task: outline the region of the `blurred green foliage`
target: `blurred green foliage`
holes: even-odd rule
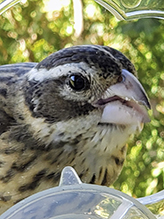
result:
[[[140,197],[154,193],[164,188],[164,63],[164,24],[163,20],[149,19],[136,20],[131,22],[122,21],[118,21],[107,11],[92,0],[82,0],[83,14],[83,28],[81,34],[78,36],[75,35],[74,20],[74,12],[73,1],[69,0],[27,0],[27,2],[22,4],[21,3],[15,6],[1,15],[0,20],[0,64],[32,61],[37,63],[50,54],[64,47],[80,44],[97,44],[111,46],[123,52],[134,64],[138,72],[139,79],[145,88],[150,98],[153,111],[150,111],[151,123],[146,125],[142,133],[138,136],[131,139],[128,148],[128,153],[124,168],[119,178],[114,184],[114,188],[118,189],[135,197]]]

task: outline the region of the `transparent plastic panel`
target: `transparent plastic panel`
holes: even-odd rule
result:
[[[0,15],[11,7],[15,5],[16,4],[22,0],[8,0],[2,1],[0,0]]]
[[[117,19],[122,20],[129,20],[141,18],[145,18],[152,17],[157,18],[164,19],[164,1],[162,0],[114,0],[94,0],[97,2],[112,13]],[[5,1],[0,0],[0,14],[1,14],[14,5],[20,2],[22,0],[3,0]]]
[[[127,213],[123,219],[148,219],[147,215],[145,214],[140,210],[135,207],[137,206],[134,206],[131,208],[130,209]]]
[[[146,205],[146,206],[151,212],[157,216],[157,218],[159,218],[164,219],[164,190],[161,191],[157,193],[146,197],[136,199],[138,200],[138,201],[144,205]]]
[[[94,0],[97,2],[112,13],[117,19],[122,20],[129,20],[141,18],[145,18],[152,17],[157,18],[164,19],[164,1],[162,0]]]
[[[121,192],[104,186],[100,186],[87,184],[81,182],[77,174],[73,168],[69,167],[65,167],[61,175],[60,186],[40,192],[25,199],[9,209],[5,213],[0,216],[0,219],[38,219],[42,218],[47,219],[76,219],[74,218],[83,219],[123,219],[127,218],[134,219],[155,219],[154,215],[143,205],[139,202],[131,197]]]

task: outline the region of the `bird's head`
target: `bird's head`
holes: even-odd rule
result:
[[[28,156],[35,153],[39,160],[38,166],[39,168],[57,169],[59,174],[63,167],[69,165],[74,167],[84,182],[89,182],[104,185],[109,185],[114,182],[121,170],[126,156],[126,149],[125,145],[130,135],[137,131],[141,131],[143,123],[149,122],[149,117],[147,111],[150,106],[147,96],[141,84],[135,76],[136,71],[133,65],[123,54],[116,50],[105,46],[84,45],[63,49],[54,53],[42,61],[33,68],[19,79],[17,89],[17,105],[13,103],[17,122],[18,120],[20,125],[16,126],[12,133],[13,137],[23,142],[23,147],[20,152],[25,151]]]
[[[111,125],[125,126],[134,125],[140,128],[143,123],[149,122],[149,117],[146,109],[151,107],[146,94],[141,84],[135,76],[135,69],[132,63],[120,52],[114,49],[104,46],[97,46],[86,45],[82,46],[76,46],[64,49],[52,54],[37,65],[27,75],[28,84],[25,89],[26,97],[26,101],[32,113],[33,117],[44,120],[48,127],[56,131],[56,124],[61,124],[63,125],[61,129],[63,133],[65,123],[68,131],[70,126],[69,132],[79,135],[82,131],[77,132],[80,127],[87,132],[92,126]],[[46,137],[48,132],[52,134],[53,131],[46,128]]]

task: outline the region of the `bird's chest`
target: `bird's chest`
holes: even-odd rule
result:
[[[83,182],[99,184],[108,185],[112,184],[119,174],[122,168],[126,155],[127,147],[125,146],[127,139],[129,136],[129,130],[124,130],[123,126],[119,131],[116,127],[107,127],[109,128],[99,130],[93,134],[91,138],[89,137],[87,132],[85,136],[77,145],[77,151],[76,155],[71,164],[76,170],[81,178]]]
[[[116,130],[114,126],[111,128],[94,130],[78,136],[75,141],[61,141],[57,143],[52,143],[50,148],[29,147],[21,142],[13,140],[9,142],[6,142],[7,137],[7,133],[1,136],[0,143],[1,143],[0,158],[0,205],[4,211],[6,205],[6,209],[15,203],[24,198],[35,193],[58,185],[62,169],[66,166],[70,166],[74,167],[83,182],[106,185],[111,184],[117,177],[121,171],[126,154],[126,150],[125,143],[129,135],[129,131],[125,130]]]
[[[62,156],[62,149],[50,150],[45,150],[23,149],[24,145],[20,142],[11,141],[11,147],[5,140],[1,138],[0,141],[1,146],[0,153],[0,214],[17,202],[33,194],[38,192],[58,185],[61,171],[63,167],[67,165],[65,161],[67,157]]]

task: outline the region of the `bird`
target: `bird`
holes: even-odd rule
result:
[[[30,62],[24,63],[8,64],[0,66],[0,183],[0,215],[13,205],[33,194],[58,185],[62,169],[66,166],[72,166],[77,172],[82,182],[108,186],[112,184],[118,177],[122,169],[125,158],[126,158],[127,148],[126,144],[130,136],[142,132],[143,124],[150,122],[148,111],[151,107],[149,99],[143,87],[137,78],[137,73],[135,67],[128,58],[119,51],[111,47],[96,45],[79,45],[62,49],[53,53],[39,63]]]

